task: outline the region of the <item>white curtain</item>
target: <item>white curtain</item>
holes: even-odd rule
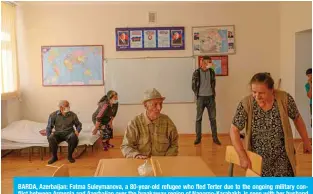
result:
[[[1,83],[1,98],[5,98],[17,96],[19,91],[18,74],[17,60],[16,37],[16,9],[14,5],[2,2],[1,3],[1,65],[0,69]]]

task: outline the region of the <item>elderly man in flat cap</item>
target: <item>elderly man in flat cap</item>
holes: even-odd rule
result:
[[[128,124],[121,147],[121,150],[125,158],[132,158],[145,159],[151,156],[176,156],[178,153],[178,133],[176,127],[172,121],[168,116],[161,113],[162,105],[165,98],[161,96],[161,95],[155,88],[148,90],[144,93],[144,98],[143,103],[145,108],[145,112],[138,115],[132,120]]]

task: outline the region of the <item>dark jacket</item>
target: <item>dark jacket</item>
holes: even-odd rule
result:
[[[96,124],[96,121],[98,121],[102,124],[100,125],[107,125],[113,117],[115,117],[117,113],[118,109],[118,104],[114,104],[113,103],[112,108],[107,101],[105,101],[100,103],[99,102],[97,110],[93,113],[92,118],[93,123]]]
[[[46,130],[47,138],[48,138],[52,132],[52,129],[55,129],[55,132],[58,133],[63,133],[68,134],[72,132],[74,132],[74,125],[76,129],[79,133],[82,129],[82,124],[79,120],[77,116],[74,112],[70,111],[63,116],[61,112],[59,110],[50,114],[47,127],[46,126]]]
[[[200,77],[200,73],[201,69],[199,68],[195,70],[192,77],[192,89],[196,97],[198,98],[200,86],[201,83],[199,82],[201,81]],[[213,69],[209,68],[210,74],[210,80],[211,86],[213,93],[214,97],[216,95],[215,88],[216,84],[215,73]]]

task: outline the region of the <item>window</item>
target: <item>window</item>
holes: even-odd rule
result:
[[[2,2],[1,3],[1,64],[0,68],[1,84],[1,95],[2,99],[6,99],[12,97],[16,97],[19,91],[18,76],[17,58],[16,39],[16,30],[15,32],[16,24],[16,9],[14,5]]]

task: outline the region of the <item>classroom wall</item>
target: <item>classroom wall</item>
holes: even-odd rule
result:
[[[282,87],[289,92],[294,96],[295,92],[295,70],[296,66],[295,61],[295,36],[296,32],[304,31],[305,30],[312,29],[312,2],[280,2],[280,47],[280,53],[281,61],[280,70],[282,81]]]
[[[279,77],[280,63],[280,26],[279,3],[275,2],[141,2],[135,3],[129,2],[21,2],[18,12],[18,32],[19,62],[21,78],[21,87],[23,96],[22,107],[23,118],[41,122],[47,122],[49,114],[56,109],[58,100],[67,98],[71,103],[71,109],[76,112],[82,122],[91,122],[91,116],[95,109],[97,101],[104,95],[104,87],[42,87],[42,73],[40,49],[42,45],[49,45],[104,44],[104,54],[106,58],[157,57],[180,57],[192,55],[192,45],[191,26],[235,25],[236,32],[237,54],[229,56],[229,77],[217,77],[217,124],[219,133],[228,133],[234,112],[238,103],[248,92],[248,83],[253,74],[257,72],[270,72],[276,81]],[[186,36],[186,51],[164,51],[120,52],[115,51],[114,33],[115,27],[144,27],[147,26],[185,26]],[[194,133],[196,110],[195,104],[165,104],[162,112],[168,114],[177,126],[179,133]],[[144,110],[142,105],[122,105],[114,123],[117,135],[122,134],[129,120]],[[157,25],[148,24],[148,11],[157,12]],[[205,112],[203,122],[203,133],[210,133],[208,123],[207,112]],[[178,72],[173,72],[174,76]]]
[[[10,123],[14,121],[20,120],[21,116],[21,112],[20,107],[21,109],[21,102],[16,98],[12,98],[14,99],[5,100],[1,100],[1,129],[5,127]]]
[[[309,137],[312,137],[312,132],[310,123],[311,119],[310,111],[309,106],[309,98],[308,98],[306,93],[305,86],[304,85],[308,82],[308,78],[305,73],[308,68],[312,67],[312,30],[307,30],[297,33],[296,32],[295,55],[296,64],[295,73],[295,83],[296,81],[295,89],[296,93],[295,94],[295,99],[296,103],[306,125]],[[298,133],[296,133],[297,137],[300,137]]]
[[[294,97],[296,96],[296,68],[297,68],[295,56],[296,56],[296,44],[295,46],[296,38],[296,33],[305,30],[312,29],[312,2],[280,2],[280,71],[282,82],[282,89],[288,92]],[[295,137],[297,133],[293,124],[292,123],[292,127],[294,132]],[[301,114],[306,114],[302,110]]]

